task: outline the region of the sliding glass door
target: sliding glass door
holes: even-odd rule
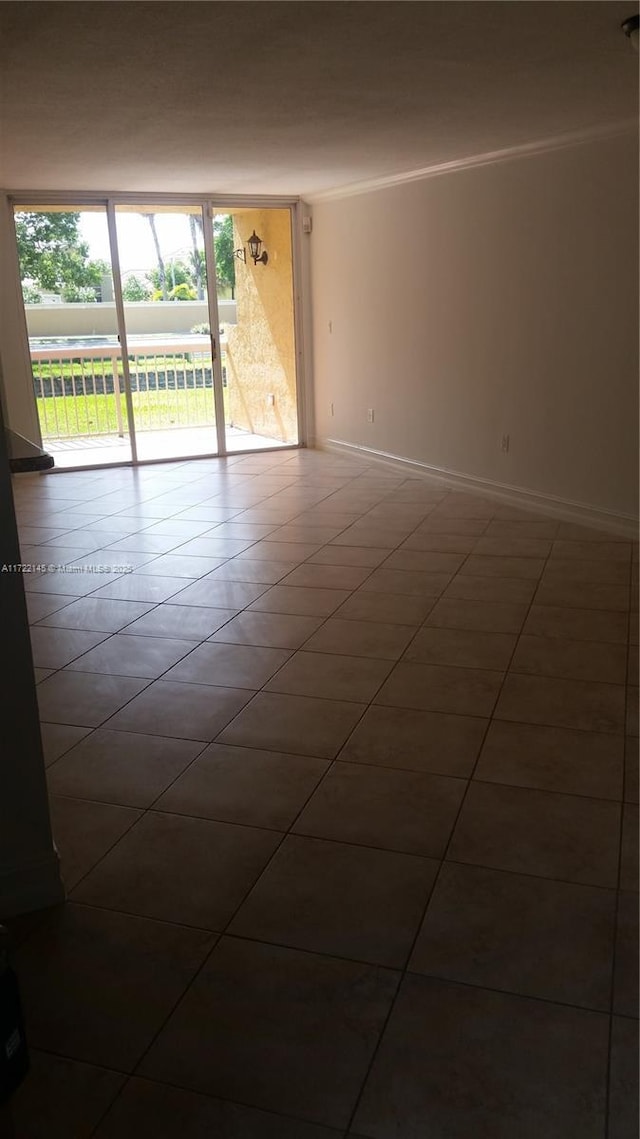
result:
[[[214,363],[218,334],[211,330],[211,309],[215,310],[215,296],[209,299],[207,258],[205,251],[205,226],[208,221],[201,205],[165,205],[151,202],[115,205],[116,224],[129,370],[138,459],[143,461],[210,455],[218,452]]]
[[[291,210],[287,207],[214,207],[208,199],[174,200],[130,195],[78,205],[14,206],[35,393],[44,446],[54,455],[56,466],[80,467],[123,462],[170,460],[296,445],[299,441]]]
[[[16,207],[15,220],[19,260],[36,404],[43,445],[53,456],[57,467],[84,466],[131,461],[132,455],[125,375],[118,331],[106,204],[89,206],[57,205],[34,208]]]
[[[298,422],[291,213],[287,208],[255,208],[241,207],[214,214],[213,223],[216,247],[221,340],[225,394],[225,439],[227,451],[271,448],[298,444]]]

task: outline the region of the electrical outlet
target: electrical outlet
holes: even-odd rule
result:
[[[330,401],[329,408],[329,414],[332,418],[334,415],[334,403]]]
[[[510,444],[510,438],[509,434],[503,434],[501,441],[501,451],[505,454],[509,452]]]
[[[267,393],[267,405],[273,407],[275,404],[275,396],[273,393],[269,393],[268,395]]]
[[[372,423],[374,422],[374,409],[372,408],[368,408],[367,411],[367,422],[371,424]]]

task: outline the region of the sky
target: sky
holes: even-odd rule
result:
[[[139,214],[128,213],[116,213],[116,219],[121,273],[124,278],[132,273],[143,276],[151,269],[157,266],[155,249],[148,221]],[[158,214],[156,218],[156,227],[163,257],[167,261],[187,255],[192,247],[189,223],[186,215]],[[79,227],[82,237],[88,242],[91,259],[100,259],[110,262],[110,251],[106,213],[82,212]]]

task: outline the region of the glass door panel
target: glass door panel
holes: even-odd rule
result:
[[[291,213],[288,208],[243,208],[216,213],[213,220],[224,397],[226,450],[233,452],[298,444],[298,428]],[[255,238],[262,240],[256,247]]]
[[[22,287],[32,367],[35,398],[44,448],[53,455],[56,467],[81,467],[131,461],[131,450],[121,353],[117,330],[106,205],[89,206],[16,207],[14,211]]]
[[[170,206],[151,203],[116,204],[115,212],[137,455],[140,460],[157,460],[217,454],[217,444],[211,333],[207,288],[203,214],[201,206]]]

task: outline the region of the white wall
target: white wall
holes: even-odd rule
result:
[[[638,266],[638,162],[636,137],[629,135],[430,178],[418,182],[314,205],[312,260],[314,365],[317,436],[369,447],[442,468],[618,513],[637,514]],[[502,434],[510,434],[510,453],[500,451]],[[374,407],[374,424],[367,423],[368,407]]]

